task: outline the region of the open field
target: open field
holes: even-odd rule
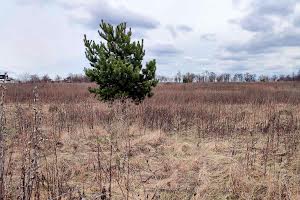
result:
[[[119,103],[109,106],[96,100],[87,90],[90,84],[53,83],[37,85],[37,89],[31,84],[7,84],[3,103],[0,107],[0,123],[4,138],[4,185],[2,193],[5,199],[109,199],[111,193],[111,199],[293,199],[300,199],[300,82],[276,82],[274,83],[223,83],[183,84],[159,84],[154,91],[155,95],[138,106],[127,103],[123,106]]]

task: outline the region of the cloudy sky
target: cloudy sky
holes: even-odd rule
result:
[[[219,73],[226,72],[234,73],[239,72],[247,72],[271,74],[286,74],[298,71],[300,64],[300,0],[186,0],[182,1],[168,0],[68,0],[2,0],[0,4],[0,71],[6,71],[16,75],[27,73],[47,74],[53,75],[57,74],[66,75],[70,73],[82,73],[84,67],[89,67],[84,55],[83,37],[86,33],[88,38],[98,40],[97,30],[99,22],[103,19],[114,24],[125,21],[132,27],[135,40],[145,38],[146,60],[156,58],[158,70],[158,74],[172,76],[178,71],[200,73],[207,70]]]

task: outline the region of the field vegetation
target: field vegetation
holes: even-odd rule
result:
[[[128,102],[108,104],[99,102],[87,89],[94,84],[88,83],[33,83],[8,84],[1,88],[2,96],[0,107],[0,128],[2,133],[0,140],[0,199],[114,199],[296,199],[300,199],[300,82],[273,82],[271,83],[193,83],[185,84],[173,83],[159,84],[154,90],[154,96],[137,105]]]

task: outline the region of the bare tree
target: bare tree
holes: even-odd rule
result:
[[[199,74],[195,76],[196,83],[197,82],[204,82],[205,81],[205,77],[202,75]]]
[[[167,82],[168,80],[169,79],[165,76],[158,75],[157,77],[156,75],[156,79],[160,82]]]
[[[251,74],[247,72],[247,73],[244,74],[244,80],[247,82],[255,82],[256,78],[256,74]]]
[[[31,75],[29,73],[26,73],[19,75],[18,79],[22,82],[29,82],[31,79]]]
[[[180,83],[182,79],[182,76],[180,71],[178,71],[174,79],[175,79],[175,82]]]
[[[276,75],[274,75],[269,79],[274,82],[278,80],[278,76]]]
[[[61,76],[57,75],[56,76],[54,80],[57,82],[60,82],[62,80]]]
[[[196,75],[192,73],[188,73],[184,75],[183,74],[182,81],[183,79],[183,83],[192,83],[195,79]]]
[[[208,79],[209,77],[209,82],[215,82],[217,76],[216,73],[212,72],[211,73],[210,71],[209,75]]]
[[[233,81],[236,82],[243,82],[243,74],[239,73],[235,73],[237,74],[234,74]]]
[[[42,79],[42,82],[51,82],[52,81],[48,74],[46,74],[42,77],[41,81]]]
[[[260,75],[258,79],[260,82],[269,82],[270,78],[266,75]]]
[[[30,82],[33,83],[37,83],[41,81],[39,76],[36,74],[32,74],[34,75],[30,75]]]

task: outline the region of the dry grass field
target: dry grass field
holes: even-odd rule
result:
[[[273,83],[215,83],[193,84],[160,84],[155,88],[153,97],[138,105],[116,103],[109,105],[97,101],[87,90],[90,84],[54,83],[34,85],[30,84],[16,84],[6,85],[0,107],[0,129],[4,134],[2,139],[3,159],[3,172],[0,176],[3,180],[0,190],[3,199],[46,199],[50,200],[67,199],[154,199],[170,200],[191,199],[269,199],[300,199],[300,82],[277,82]]]

